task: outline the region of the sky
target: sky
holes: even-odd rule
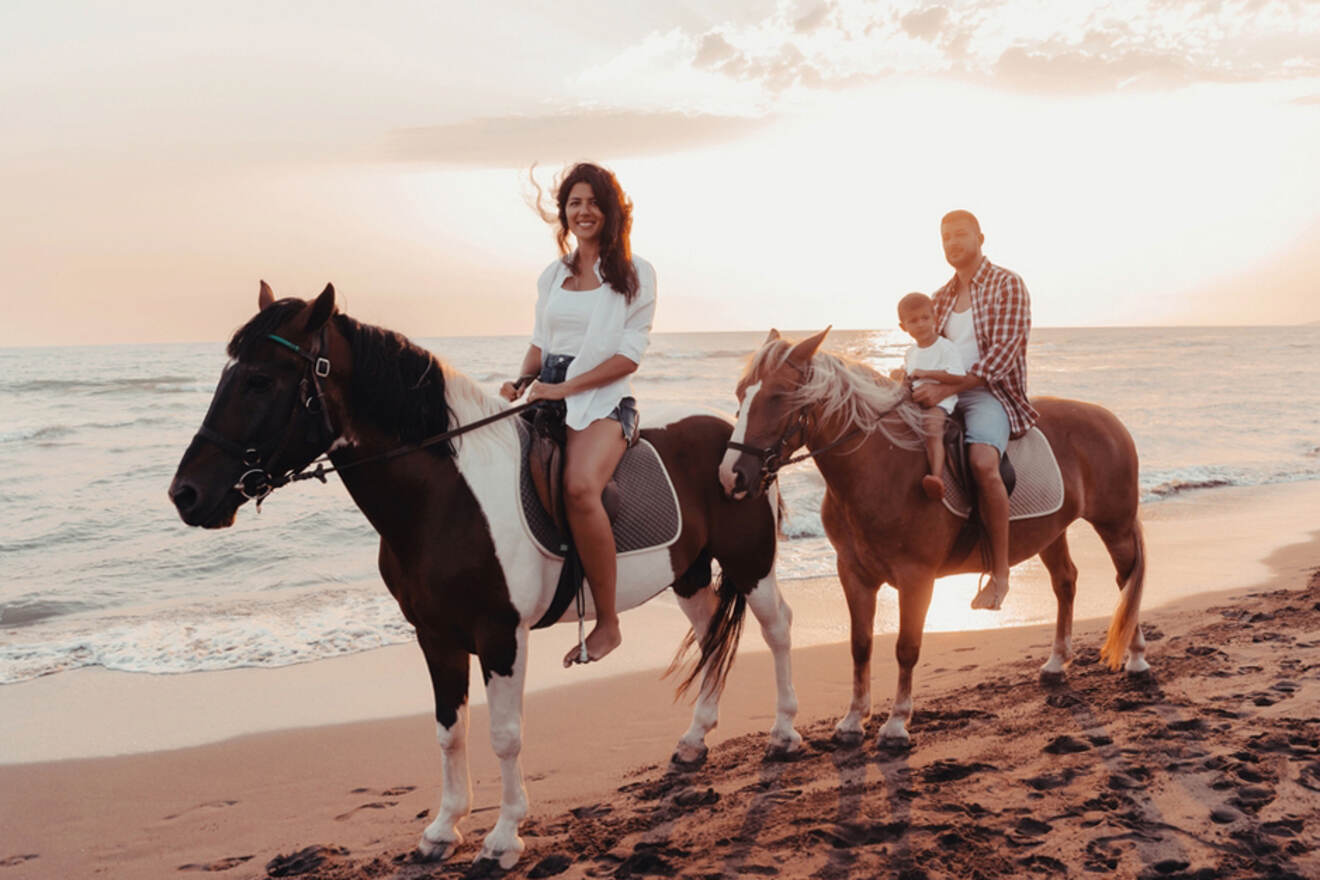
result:
[[[1024,276],[1037,326],[1290,324],[1320,320],[1320,1],[1304,0],[857,2],[853,0],[611,2],[585,8],[548,2],[269,0],[200,4],[163,0],[5,0],[0,26],[0,346],[221,340],[253,313],[260,278],[282,295],[313,296],[332,281],[350,315],[419,337],[530,333],[538,272],[557,255],[552,231],[530,207],[532,174],[545,187],[568,163],[586,158],[613,168],[635,205],[632,247],[658,270],[657,331],[892,327],[894,303],[909,290],[933,291],[951,275],[939,246],[939,217],[952,208],[972,209],[983,223],[986,256]]]

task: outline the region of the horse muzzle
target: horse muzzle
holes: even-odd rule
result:
[[[726,495],[731,500],[739,501],[749,498],[755,499],[763,493],[764,485],[761,461],[748,453],[730,449],[726,453],[719,470],[720,481]]]

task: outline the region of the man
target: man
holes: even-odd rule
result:
[[[946,375],[941,382],[924,385],[913,390],[914,401],[929,407],[953,392],[958,394],[957,412],[964,417],[970,469],[978,490],[980,516],[990,541],[992,564],[991,578],[972,600],[971,608],[999,609],[1009,588],[1008,531],[1008,495],[999,473],[999,461],[1010,437],[1019,437],[1032,427],[1039,416],[1026,397],[1026,350],[1030,327],[1030,303],[1027,289],[1019,275],[991,263],[980,251],[984,240],[978,221],[969,211],[956,210],[942,217],[941,234],[946,261],[955,269],[955,276],[933,296],[937,331],[957,345],[967,368],[965,377]]]

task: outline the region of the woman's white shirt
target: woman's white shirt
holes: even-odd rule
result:
[[[656,304],[656,278],[654,270],[646,260],[633,256],[633,263],[638,276],[639,289],[631,304],[601,278],[599,260],[593,268],[601,286],[591,291],[571,291],[562,289],[571,272],[561,259],[555,261],[540,275],[532,343],[541,350],[543,357],[553,354],[574,355],[566,376],[570,379],[595,368],[618,353],[639,364],[647,347]],[[585,429],[591,422],[608,416],[624,397],[632,394],[629,375],[606,385],[571,395],[566,400],[566,424],[577,430]],[[584,313],[589,301],[591,310],[579,332],[572,328],[580,322],[580,310]],[[573,343],[577,345],[565,351],[553,346]]]

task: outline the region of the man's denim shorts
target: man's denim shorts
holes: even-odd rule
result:
[[[1002,455],[1005,451],[1010,435],[1010,428],[1007,414],[1003,406],[986,388],[979,387],[959,392],[956,410],[963,416],[965,424],[965,444],[979,443],[994,446]]]

